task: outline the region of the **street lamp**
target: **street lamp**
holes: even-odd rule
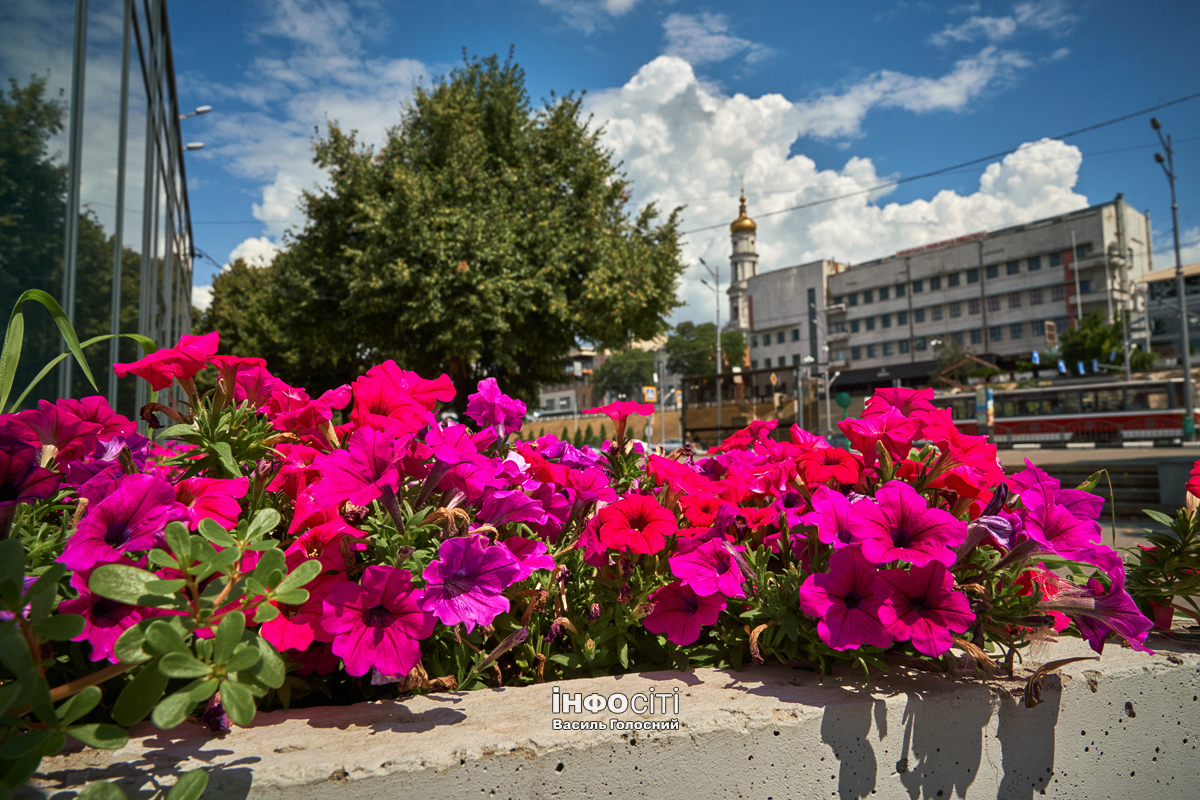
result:
[[[716,308],[716,362],[717,378],[716,382],[717,398],[717,444],[721,444],[722,436],[722,408],[723,402],[722,393],[722,362],[720,308],[721,304],[719,286],[720,281],[719,274],[719,264],[715,271],[707,265],[702,257],[699,261],[713,278],[715,285],[710,283],[702,277],[700,282],[713,291]]]
[[[185,151],[201,150],[205,147],[204,143],[200,142],[193,142],[185,145],[181,148]]]
[[[184,114],[179,115],[179,119],[181,120],[208,113],[212,111],[212,106],[205,105],[197,107],[194,111]]]
[[[1171,195],[1177,293],[1180,305],[1182,362],[1184,374],[1184,384],[1186,415],[1182,438],[1186,441],[1195,441],[1195,392],[1190,360],[1190,342],[1188,312],[1184,277],[1181,260],[1178,220],[1178,208],[1176,199],[1172,141],[1170,135],[1164,136],[1161,131],[1161,125],[1157,118],[1151,118],[1150,123],[1159,138],[1166,155],[1155,153],[1154,159],[1162,168],[1168,179]]]

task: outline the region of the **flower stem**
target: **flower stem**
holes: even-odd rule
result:
[[[397,497],[393,489],[385,486],[381,498],[382,504],[391,517],[399,534],[403,535],[405,528]]]

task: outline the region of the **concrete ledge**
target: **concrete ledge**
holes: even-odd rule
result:
[[[1110,642],[1101,661],[1077,662],[1042,680],[1042,704],[1030,710],[1021,701],[1026,676],[980,682],[966,669],[952,676],[900,669],[872,680],[845,669],[830,677],[781,666],[731,671],[703,670],[633,675],[260,715],[254,727],[213,738],[191,723],[168,734],[150,729],[119,752],[83,751],[43,761],[43,772],[16,796],[67,799],[91,779],[121,779],[130,797],[149,797],[148,776],[162,787],[184,770],[205,765],[212,776],[207,798],[361,799],[490,797],[803,798],[1034,798],[1196,798],[1200,736],[1200,651],[1152,637],[1156,655],[1138,654]],[[552,714],[553,688],[569,694],[679,694],[679,714]],[[553,730],[553,718],[579,720],[679,720],[679,731]],[[1037,645],[1034,656],[1046,660],[1092,654],[1081,641]]]

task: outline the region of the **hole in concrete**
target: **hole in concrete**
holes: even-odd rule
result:
[[[556,767],[556,772],[560,772],[561,773],[565,769],[565,765],[563,762],[559,762]]]

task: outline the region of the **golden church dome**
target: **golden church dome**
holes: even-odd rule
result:
[[[740,197],[739,215],[735,221],[730,225],[731,233],[748,232],[755,232],[757,227],[755,222],[746,214],[746,199],[743,193]]]

